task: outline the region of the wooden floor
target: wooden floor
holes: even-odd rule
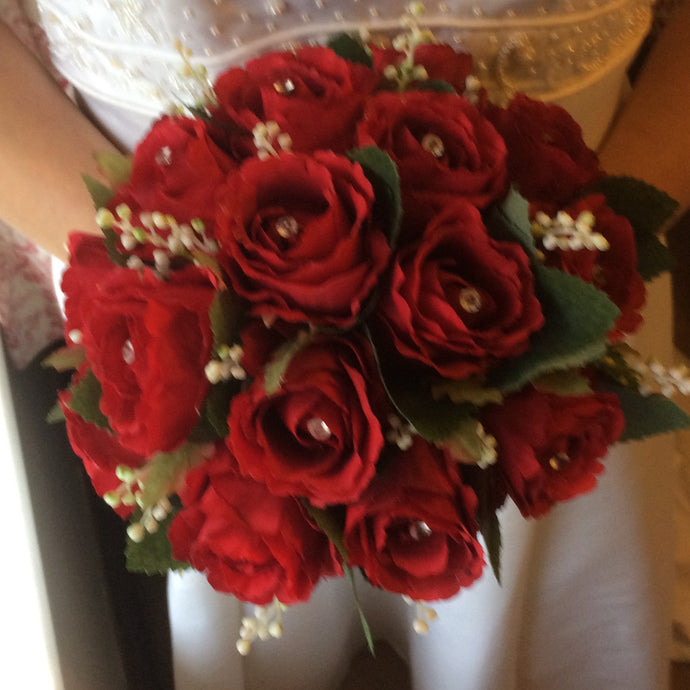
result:
[[[398,656],[391,647],[384,643],[376,643],[377,655],[375,659],[365,650],[360,653],[352,664],[352,670],[339,690],[411,690],[410,680],[406,665]],[[670,690],[690,690],[690,663],[672,663],[670,672],[671,678]]]

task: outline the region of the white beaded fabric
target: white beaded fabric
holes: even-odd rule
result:
[[[343,31],[397,32],[408,0],[204,0],[38,0],[42,21],[50,41],[55,66],[85,95],[149,116],[156,115],[172,101],[184,100],[189,85],[178,75],[180,59],[173,46],[178,39],[193,51],[196,60],[205,64],[212,76],[233,64],[239,64],[268,49],[291,48]],[[494,99],[520,91],[547,100],[555,100],[582,89],[602,74],[628,61],[650,25],[650,0],[546,0],[536,3],[505,0],[437,0],[428,3],[422,22],[433,30],[438,38],[474,54],[475,71]]]

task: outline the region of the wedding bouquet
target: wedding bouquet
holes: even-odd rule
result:
[[[271,53],[222,74],[198,105],[158,119],[131,157],[101,156],[112,189],[87,179],[103,235],[72,234],[64,280],[67,346],[49,359],[52,366],[76,369],[59,402],[73,448],[82,459],[96,489],[129,524],[129,567],[151,573],[190,566],[205,573],[212,587],[249,602],[280,607],[307,600],[319,580],[361,571],[371,584],[421,601],[449,598],[481,576],[487,557],[498,576],[500,550],[499,507],[512,500],[525,518],[542,516],[556,503],[593,489],[609,445],[684,426],[688,419],[665,395],[689,387],[684,372],[641,360],[623,338],[640,326],[646,281],[666,268],[666,250],[655,234],[676,208],[666,195],[638,180],[607,177],[570,116],[560,108],[517,95],[507,104],[492,104],[471,74],[471,56],[456,52],[412,23],[391,45],[343,35],[324,45]],[[254,633],[245,629],[239,650],[247,652]],[[189,75],[204,80],[183,50]]]

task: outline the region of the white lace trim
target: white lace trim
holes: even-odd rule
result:
[[[406,2],[383,0],[376,5],[359,0],[276,0],[266,3],[230,0],[200,0],[192,6],[168,0],[87,0],[78,4],[61,0],[39,2],[43,25],[49,37],[55,64],[78,89],[105,102],[153,117],[171,104],[190,101],[189,85],[179,75],[180,60],[172,46],[178,38],[194,51],[196,61],[205,63],[212,77],[230,65],[241,64],[253,56],[274,48],[292,48],[343,31],[353,32],[365,28],[373,32],[394,33],[400,29],[399,19]],[[476,73],[496,99],[519,90],[548,100],[581,88],[630,57],[648,29],[651,17],[650,0],[562,0],[553,7],[526,5],[489,15],[459,0],[432,4],[424,21],[440,39],[474,54]]]

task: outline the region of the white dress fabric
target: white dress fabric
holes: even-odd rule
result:
[[[504,541],[502,583],[499,587],[488,567],[483,578],[451,601],[435,604],[439,617],[426,637],[411,632],[412,611],[400,598],[358,583],[359,594],[375,638],[387,639],[409,663],[415,690],[663,690],[667,683],[672,565],[672,437],[668,437],[614,448],[596,492],[559,506],[543,521],[524,521],[511,506],[501,512]],[[260,52],[367,26],[375,30],[394,30],[406,3],[388,0],[272,0],[264,3],[253,0],[42,0],[37,3],[57,68],[74,84],[94,117],[117,139],[131,147],[151,120],[172,102],[185,102],[186,86],[176,75],[180,60],[172,45],[179,38],[208,68],[211,76]],[[440,38],[475,54],[479,76],[495,98],[519,91],[565,105],[582,125],[589,145],[598,145],[618,105],[626,68],[648,28],[651,14],[648,0],[562,0],[537,5],[498,0],[473,4],[464,0],[428,3],[425,20]],[[243,608],[234,598],[214,592],[199,574],[187,573],[169,578],[169,600],[177,690],[335,690],[363,639],[348,584],[344,580],[321,583],[308,604],[289,609],[284,618],[285,638],[254,644],[250,656],[242,659],[234,649]],[[640,350],[671,361],[669,284],[661,279],[651,286],[646,326],[636,341]]]

